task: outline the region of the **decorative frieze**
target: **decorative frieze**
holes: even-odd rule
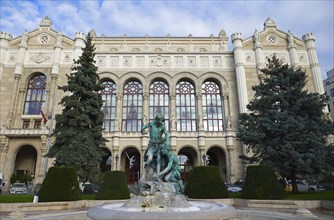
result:
[[[180,67],[184,67],[183,62],[183,57],[181,56],[176,56],[174,57],[175,63],[175,67],[180,68]]]
[[[119,56],[112,56],[111,55],[110,60],[111,67],[119,67]]]
[[[51,61],[52,53],[35,52],[31,52],[30,54],[29,52],[30,57],[30,61],[32,61],[38,64],[46,62],[44,63],[51,63]]]
[[[10,53],[8,59],[8,63],[13,64],[14,64],[18,61],[17,60],[18,53],[14,52],[16,53]]]
[[[214,67],[218,67],[216,68],[222,67],[222,61],[221,56],[213,56],[212,59],[212,63],[213,61],[212,66]]]
[[[106,57],[104,56],[97,56],[97,66],[104,67],[106,66]]]
[[[72,64],[73,60],[72,62],[73,59],[72,58],[73,56],[71,52],[65,52],[64,55],[63,62],[67,63],[71,62]]]
[[[194,56],[188,56],[187,59],[187,63],[188,67],[196,67],[196,57]]]
[[[136,62],[136,66],[139,67],[145,67],[145,57],[143,56],[137,56],[139,57],[135,57]]]
[[[200,66],[203,67],[209,67],[209,57],[207,56],[200,56]]]

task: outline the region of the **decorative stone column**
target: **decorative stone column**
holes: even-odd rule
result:
[[[80,56],[82,53],[82,48],[86,47],[85,46],[85,37],[86,39],[85,33],[80,32],[76,32],[75,34],[75,38],[74,55],[74,59],[77,60]]]
[[[315,44],[315,38],[313,34],[314,33],[309,33],[307,34],[306,34],[302,37],[306,44],[308,55],[309,60],[314,83],[315,91],[316,92],[320,94],[324,94],[324,89],[323,84],[320,67],[317,55]]]
[[[148,123],[149,119],[149,92],[147,91],[143,91],[143,103],[142,110],[143,114],[142,112],[143,125],[145,124],[143,123]]]
[[[0,83],[2,80],[2,78],[4,66],[5,60],[7,53],[9,45],[9,41],[12,40],[12,35],[8,33],[4,32],[1,32],[0,35]]]
[[[297,61],[297,52],[296,50],[297,46],[295,44],[293,40],[294,40],[293,36],[290,30],[289,30],[287,35],[288,45],[288,49],[291,62],[291,64],[294,68],[295,67],[299,65]]]
[[[6,173],[6,169],[5,164],[7,154],[9,147],[8,142],[9,138],[3,135],[0,135],[0,171],[3,175],[3,181],[6,185],[5,186],[6,190],[10,184],[9,185],[10,175],[12,173]]]
[[[246,107],[248,103],[248,96],[246,83],[245,68],[244,58],[244,54],[242,50],[242,40],[241,33],[235,33],[230,37],[232,37],[232,41],[234,48],[235,67],[236,73],[237,86],[238,94],[238,99],[239,103],[240,113],[247,113],[247,109]]]
[[[116,111],[115,116],[116,114],[115,123],[114,131],[117,132],[121,131],[122,127],[122,100],[123,96],[120,92],[116,94]]]
[[[256,29],[253,36],[254,46],[253,48],[255,52],[256,66],[258,75],[259,74],[261,74],[260,68],[261,69],[265,67],[263,56],[263,52],[262,50],[263,48],[260,42],[260,35],[258,31]]]
[[[223,103],[223,116],[224,120],[223,124],[224,128],[223,128],[225,132],[227,130],[228,120],[228,116],[230,115],[229,100],[229,94],[228,92],[224,92],[222,93]]]
[[[48,146],[47,146],[49,139],[48,141],[48,136],[44,135],[42,135],[41,138],[40,153],[41,151],[40,159],[40,163],[39,170],[36,170],[35,176],[40,180],[44,178],[42,177],[45,177],[45,175],[48,169],[48,158],[44,156],[47,154],[47,150]]]
[[[24,104],[25,90],[26,89],[23,88],[19,89],[19,94],[18,98],[17,103],[14,110],[14,118],[13,120],[15,128],[17,128],[21,127],[22,124],[21,123],[20,117],[22,113],[21,111],[22,111]]]
[[[60,31],[57,35],[56,43],[54,47],[54,56],[51,73],[51,86],[49,100],[48,104],[48,108],[46,109],[45,110],[48,115],[51,113],[52,115],[52,109],[54,105],[54,102],[56,102],[57,80],[59,72],[60,62],[62,47],[63,33],[61,32]]]
[[[229,159],[229,174],[230,182],[234,182],[235,180],[234,163],[234,150],[233,141],[232,132],[230,131],[228,131],[227,137],[226,142],[227,140],[227,147]]]
[[[4,174],[5,168],[6,155],[8,151],[8,137],[7,137],[3,135],[1,135],[0,138],[0,172]]]
[[[199,131],[199,132],[204,130],[203,120],[203,116],[202,101],[202,92],[203,91],[200,90],[196,91],[197,110],[197,131]]]
[[[170,116],[171,114],[170,123],[170,142],[171,148],[174,153],[176,153],[177,147],[177,141],[176,128],[177,124],[176,113],[175,108],[176,110],[176,104],[175,97],[176,99],[175,90],[174,88],[169,88],[171,89],[170,96]]]
[[[14,84],[13,91],[11,99],[11,103],[9,111],[8,119],[7,124],[8,127],[11,128],[14,126],[14,107],[18,108],[17,107],[17,102],[18,96],[19,90],[18,92],[18,87],[21,76],[21,74],[14,74]]]

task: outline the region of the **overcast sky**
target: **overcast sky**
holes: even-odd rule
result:
[[[326,78],[326,71],[334,67],[334,0],[287,0],[283,1],[275,0],[250,0],[246,1],[230,0],[190,0],[186,1],[168,0],[163,1],[153,0],[132,1],[110,0],[77,0],[73,1],[59,0],[0,0],[0,31],[9,33],[16,37],[22,34],[25,29],[30,32],[38,28],[40,22],[46,15],[53,21],[53,29],[57,31],[62,30],[66,36],[73,38],[76,31],[88,33],[93,28],[97,35],[118,36],[125,34],[129,36],[165,36],[169,34],[173,36],[187,36],[191,33],[195,37],[206,37],[213,33],[216,37],[221,29],[225,30],[229,38],[233,32],[241,32],[244,39],[252,36],[255,29],[263,30],[263,24],[267,17],[271,17],[276,23],[278,29],[288,33],[290,29],[294,36],[301,38],[304,34],[312,32],[315,36],[318,55],[323,78]],[[233,50],[230,42],[229,50]]]

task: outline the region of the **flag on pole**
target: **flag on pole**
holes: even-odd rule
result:
[[[48,120],[45,116],[41,106],[40,104],[40,112],[43,118],[45,124],[47,122]]]

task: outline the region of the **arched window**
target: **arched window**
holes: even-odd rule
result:
[[[103,88],[100,92],[102,99],[104,102],[102,108],[103,113],[104,111],[104,124],[103,124],[105,131],[114,131],[115,129],[115,124],[116,104],[116,84],[112,81],[104,81],[100,84]]]
[[[150,103],[149,107],[150,111],[150,115],[149,119],[153,121],[157,113],[164,115],[165,119],[165,125],[168,131],[169,127],[169,113],[168,109],[169,105],[169,88],[167,84],[165,82],[161,81],[154,81],[150,86]]]
[[[44,111],[45,107],[46,95],[46,85],[47,79],[45,75],[43,74],[39,74],[37,75],[36,75],[30,79],[28,84],[27,93],[25,101],[24,114],[29,115],[39,115],[41,110]]]
[[[142,127],[141,123],[142,117],[142,85],[140,82],[134,81],[130,81],[124,86],[123,95],[123,101],[122,122],[122,131],[140,131],[141,127]]]
[[[223,121],[222,102],[220,89],[217,83],[216,83],[212,81],[207,81],[202,84],[202,102],[203,120],[204,130],[207,131],[222,131],[224,130],[223,125]]]
[[[190,82],[186,81],[180,81],[176,86],[176,105],[177,131],[196,131],[196,108],[195,91],[194,87]]]

